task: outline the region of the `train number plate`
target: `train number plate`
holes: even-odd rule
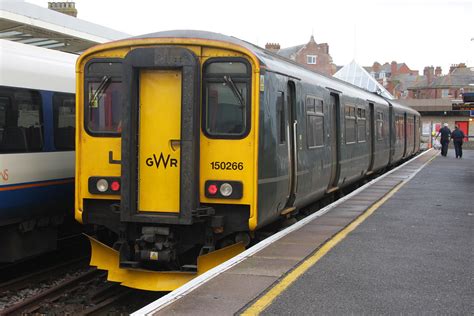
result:
[[[244,169],[244,165],[243,162],[239,162],[221,161],[214,161],[210,163],[212,169],[215,170],[238,170],[240,171]]]

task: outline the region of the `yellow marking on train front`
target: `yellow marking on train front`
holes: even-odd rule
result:
[[[199,275],[230,259],[245,250],[245,246],[241,243],[235,244],[229,246],[198,257],[197,266],[197,272],[169,271],[154,271],[139,269],[123,269],[119,267],[120,263],[119,255],[118,251],[102,243],[90,236],[86,235],[89,239],[92,251],[91,254],[90,265],[95,266],[99,269],[108,271],[107,280],[113,282],[118,282],[123,286],[150,291],[172,291],[188,282]]]
[[[288,274],[272,288],[241,314],[244,315],[258,315],[263,311],[285,290],[311,267],[316,263],[351,232],[356,228],[378,209],[382,205],[396,193],[406,182],[401,182],[382,198],[375,203],[360,216],[323,245],[322,247],[311,256],[305,260],[298,266]]]

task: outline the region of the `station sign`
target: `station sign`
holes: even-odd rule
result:
[[[470,111],[474,110],[474,102],[470,102],[466,103],[452,103],[452,110]]]

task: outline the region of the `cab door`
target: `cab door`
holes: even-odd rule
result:
[[[156,47],[154,48],[137,48],[128,53],[124,62],[124,99],[122,141],[122,159],[121,220],[128,222],[155,222],[174,224],[190,224],[193,220],[193,212],[198,209],[199,193],[198,185],[199,173],[199,72],[200,68],[198,60],[192,51],[179,47]]]
[[[182,76],[180,70],[156,70],[145,69],[140,71],[139,78],[139,110],[138,143],[138,210],[142,212],[165,212],[178,213],[180,209],[180,171],[181,167],[180,159],[181,117],[181,88]]]

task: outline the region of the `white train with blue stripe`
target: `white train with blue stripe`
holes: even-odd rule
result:
[[[51,250],[56,248],[58,227],[69,214],[72,218],[74,183],[75,110],[75,74],[74,67],[77,56],[61,52],[8,41],[0,40],[0,224],[0,262],[11,262]]]

